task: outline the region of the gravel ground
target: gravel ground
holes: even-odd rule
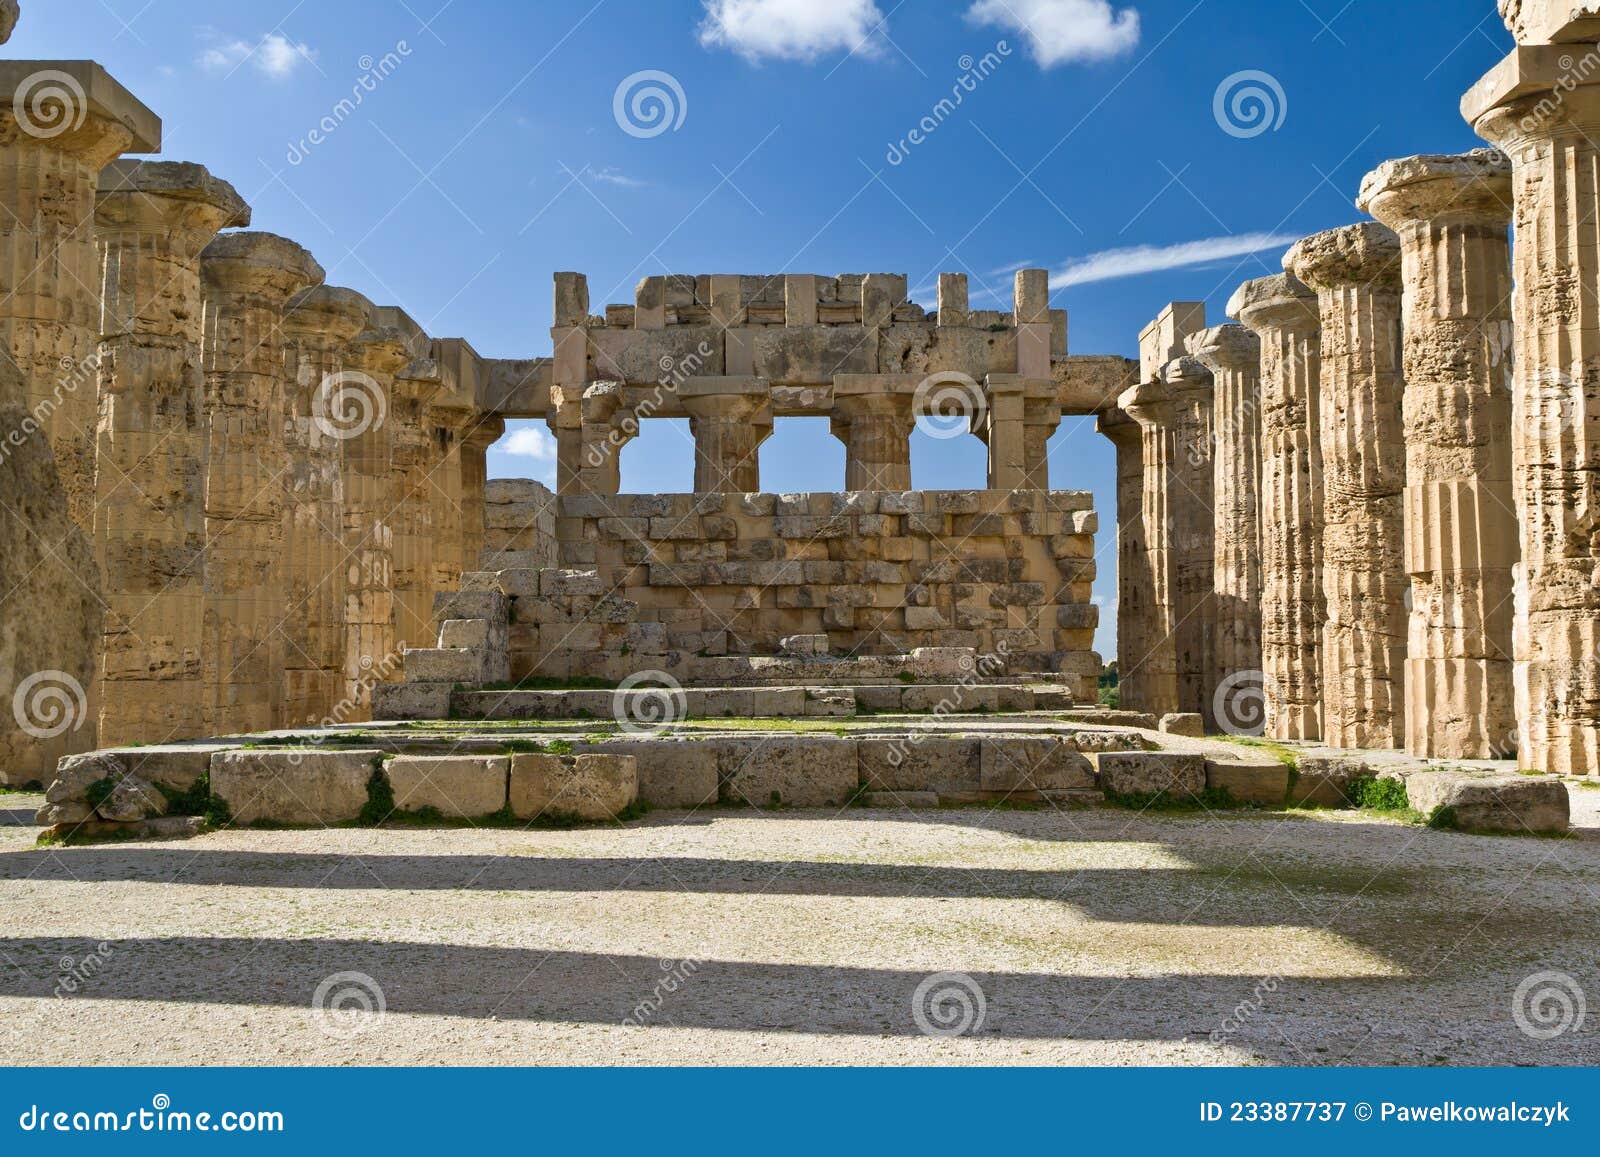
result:
[[[742,812],[659,813],[623,828],[563,832],[418,829],[219,833],[191,841],[36,850],[30,822],[39,796],[0,795],[0,906],[0,1064],[1600,1064],[1600,1007],[1549,1040],[1518,1028],[1518,986],[1544,972],[1520,1001],[1524,1023],[1600,993],[1600,790],[1574,789],[1577,834],[1566,841],[1439,834],[1356,814],[1135,815],[1126,811]],[[950,1038],[925,1034],[922,1024],[969,1030]]]

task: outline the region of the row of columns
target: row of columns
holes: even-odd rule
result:
[[[1245,726],[1228,697],[1241,692],[1264,700],[1263,731],[1277,738],[1442,757],[1494,758],[1519,748],[1511,661],[1517,511],[1511,470],[1512,390],[1508,390],[1511,178],[1505,159],[1485,151],[1464,156],[1414,158],[1385,165],[1366,178],[1358,204],[1380,219],[1307,237],[1285,255],[1285,273],[1244,284],[1228,306],[1241,325],[1202,330],[1192,308],[1172,306],[1145,337],[1159,357],[1181,341],[1188,352],[1121,399],[1121,407],[1141,428],[1142,548],[1153,604],[1122,608],[1124,666],[1137,671],[1127,698],[1147,710],[1201,712],[1210,726]]]

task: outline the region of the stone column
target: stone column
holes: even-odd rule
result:
[[[1027,380],[1019,375],[990,374],[984,383],[984,405],[981,413],[973,414],[972,429],[988,449],[987,489],[997,491],[1012,491],[1028,488],[1027,423]]]
[[[95,235],[96,193],[100,170],[121,154],[160,151],[161,121],[92,62],[0,62],[0,271],[0,347],[22,371],[26,389],[25,404],[51,444],[72,517],[86,532],[92,531],[95,484],[94,457],[98,416],[99,258]]]
[[[444,388],[441,366],[430,358],[414,359],[394,377],[391,407],[391,463],[394,474],[394,502],[391,514],[394,611],[399,649],[431,647],[437,640],[431,608],[434,596],[434,558],[436,541],[435,500],[438,493],[436,474],[442,456],[425,416],[428,403]]]
[[[1117,466],[1118,550],[1117,640],[1118,646],[1119,700],[1122,708],[1148,711],[1146,659],[1153,615],[1152,582],[1144,523],[1144,439],[1141,426],[1121,409],[1109,409],[1099,415],[1097,427],[1115,445]]]
[[[1228,313],[1257,334],[1261,342],[1261,485],[1262,653],[1268,736],[1277,739],[1315,741],[1322,737],[1321,637],[1325,608],[1322,590],[1322,472],[1320,418],[1320,314],[1316,294],[1291,276],[1280,275],[1244,283],[1229,302]]]
[[[1216,690],[1214,565],[1215,543],[1213,486],[1213,374],[1194,357],[1182,357],[1166,365],[1162,375],[1172,400],[1172,455],[1168,477],[1169,553],[1172,577],[1172,619],[1177,651],[1179,711],[1202,715],[1208,730],[1215,730],[1214,694]]]
[[[1143,472],[1141,516],[1146,554],[1144,572],[1148,580],[1148,613],[1143,616],[1139,650],[1129,668],[1140,689],[1140,710],[1159,716],[1180,711],[1173,560],[1171,541],[1174,522],[1170,493],[1176,459],[1175,405],[1170,388],[1161,381],[1148,381],[1122,394],[1118,406],[1139,425],[1141,436],[1141,463]]]
[[[1492,759],[1515,751],[1516,720],[1512,654],[1515,568],[1519,558],[1518,525],[1512,490],[1512,293],[1508,231],[1513,203],[1510,162],[1484,150],[1462,156],[1418,157],[1388,162],[1365,178],[1359,206],[1398,232],[1403,248],[1407,482],[1405,512],[1406,566],[1413,590],[1406,678],[1406,750],[1424,758]]]
[[[394,327],[372,327],[359,334],[346,350],[347,372],[353,373],[352,383],[378,401],[373,412],[386,418],[360,424],[343,442],[344,528],[346,559],[345,634],[342,705],[354,721],[369,717],[372,686],[389,680],[400,664],[395,608],[393,564],[394,521],[397,502],[392,449],[392,427],[386,416],[395,390],[395,376],[411,362],[411,351],[403,331]]]
[[[503,436],[505,428],[504,419],[479,414],[464,434],[461,446],[461,502],[462,550],[465,570],[476,570],[485,547],[485,492],[487,480],[486,454],[489,448]]]
[[[463,510],[463,443],[475,420],[475,410],[459,405],[456,397],[448,392],[427,408],[424,415],[425,424],[436,449],[436,462],[430,499],[435,529],[432,576],[429,589],[434,592],[459,589],[462,571],[477,569],[476,560],[469,564],[464,553]],[[431,620],[431,601],[428,611]]]
[[[688,413],[695,444],[695,466],[694,489],[696,493],[756,493],[760,491],[759,448],[772,434],[774,426],[770,390],[764,379],[689,378],[679,385],[677,394]]]
[[[850,491],[911,491],[910,436],[915,426],[913,411],[914,394],[900,390],[878,393],[839,394],[837,385],[830,425],[834,433],[846,446],[846,469],[845,490]]]
[[[1600,214],[1600,83],[1585,82],[1561,66],[1557,50],[1521,46],[1465,97],[1462,110],[1477,132],[1502,150],[1512,162],[1514,192],[1514,281],[1513,492],[1521,520],[1521,569],[1517,585],[1514,651],[1521,765],[1526,769],[1568,775],[1600,775],[1600,471],[1600,302],[1595,291],[1600,245],[1592,224]]]
[[[1399,238],[1385,226],[1371,222],[1314,235],[1299,242],[1285,257],[1285,268],[1318,292],[1322,323],[1320,425],[1323,465],[1323,587],[1328,609],[1323,648],[1324,742],[1340,748],[1396,749],[1404,746],[1405,666],[1408,626],[1404,523],[1406,464],[1401,308],[1402,277]]]
[[[204,737],[207,725],[202,660],[206,643],[205,524],[206,396],[201,350],[202,328],[201,253],[221,229],[249,225],[250,209],[232,187],[195,164],[118,161],[101,173],[95,214],[101,263],[97,491],[92,521],[105,602],[99,741],[103,744],[156,743]]]
[[[224,233],[202,255],[205,389],[208,425],[208,459],[206,477],[206,647],[204,669],[212,734],[266,730],[280,724],[285,624],[294,620],[284,598],[283,518],[290,464],[283,437],[286,414],[282,325],[285,306],[294,294],[321,281],[324,272],[305,249],[272,233]]]
[[[623,385],[618,382],[601,382],[587,386],[582,393],[580,408],[581,418],[580,432],[581,464],[579,475],[579,492],[591,495],[616,495],[621,491],[620,462],[622,450],[638,433],[637,421],[631,411],[624,408]]]
[[[1216,613],[1214,706],[1220,728],[1240,734],[1256,731],[1260,712],[1255,699],[1262,687],[1260,517],[1261,439],[1261,342],[1255,334],[1241,325],[1226,325],[1201,331],[1187,339],[1191,354],[1211,371],[1215,382],[1212,450],[1214,529],[1214,584]]]
[[[283,324],[292,383],[284,435],[290,462],[284,528],[283,560],[287,643],[283,671],[283,721],[286,726],[318,725],[344,714],[337,709],[344,692],[346,579],[348,562],[344,530],[344,441],[357,436],[363,423],[378,420],[376,406],[382,399],[347,366],[346,346],[366,325],[371,303],[349,289],[320,286],[298,295],[289,305]]]
[[[582,399],[585,387],[582,383],[552,385],[550,392],[550,407],[545,419],[556,444],[557,455],[556,474],[556,492],[563,496],[581,494],[584,460]]]
[[[1062,409],[1054,381],[1035,380],[1025,383],[1023,422],[1023,463],[1021,489],[1047,490],[1051,487],[1048,455],[1049,443],[1059,427],[1062,417]]]

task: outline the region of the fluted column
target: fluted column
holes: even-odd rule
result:
[[[1140,688],[1140,709],[1158,716],[1180,711],[1176,602],[1173,540],[1174,518],[1171,489],[1176,472],[1177,445],[1175,404],[1170,388],[1162,381],[1150,381],[1125,392],[1119,400],[1119,407],[1138,423],[1141,432],[1142,514],[1149,596],[1149,613],[1142,618],[1145,630],[1133,668]]]
[[[1201,331],[1187,340],[1192,355],[1212,372],[1215,384],[1212,451],[1214,528],[1215,654],[1219,723],[1230,729],[1252,729],[1256,712],[1252,697],[1260,693],[1262,596],[1260,551],[1261,405],[1261,342],[1255,334],[1241,325],[1226,325]]]
[[[100,258],[99,420],[96,438],[97,500],[93,505],[93,526],[106,606],[101,664],[100,741],[104,744],[155,743],[203,737],[207,726],[202,658],[206,645],[206,530],[204,490],[207,436],[202,341],[201,253],[222,228],[248,225],[251,211],[233,188],[195,164],[118,161],[101,173],[96,211]]]
[[[1514,202],[1515,364],[1512,407],[1513,487],[1521,528],[1521,568],[1516,591],[1514,646],[1521,765],[1528,770],[1575,775],[1600,775],[1600,435],[1600,298],[1595,291],[1600,245],[1593,223],[1600,218],[1600,83],[1580,83],[1551,50],[1521,46],[1466,96],[1462,109],[1477,132],[1506,153],[1513,167]]]
[[[1422,757],[1492,759],[1515,751],[1516,720],[1512,652],[1515,571],[1520,549],[1512,485],[1512,293],[1508,229],[1512,213],[1511,168],[1503,156],[1484,150],[1461,156],[1424,156],[1389,162],[1366,177],[1359,205],[1399,233],[1403,251],[1407,481],[1405,511],[1406,565],[1412,588],[1406,680],[1406,750]]]
[[[1285,740],[1319,740],[1322,735],[1321,635],[1325,608],[1322,590],[1322,473],[1320,419],[1320,314],[1316,294],[1290,275],[1279,275],[1244,283],[1229,302],[1228,313],[1257,334],[1261,342],[1261,483],[1262,651],[1268,736]]]
[[[1399,238],[1387,227],[1371,221],[1302,239],[1285,257],[1285,267],[1318,292],[1322,320],[1321,433],[1324,484],[1323,587],[1327,605],[1323,652],[1324,741],[1335,747],[1389,749],[1404,746],[1405,668],[1408,626],[1404,523],[1406,456],[1403,411],[1404,388],[1401,325],[1401,263]]]
[[[285,624],[291,619],[284,599],[283,517],[290,465],[282,436],[287,412],[282,327],[285,306],[294,294],[321,281],[323,272],[308,252],[294,242],[265,232],[226,233],[210,244],[202,255],[205,384],[208,426],[208,459],[206,477],[206,646],[204,666],[212,733],[259,731],[279,725]]]
[[[436,520],[437,472],[442,460],[434,430],[426,419],[427,405],[444,388],[441,367],[431,359],[414,360],[396,376],[392,408],[392,463],[395,473],[395,505],[392,519],[394,592],[397,637],[405,647],[431,647],[435,635],[432,613],[434,593],[434,561],[439,527]]]
[[[87,532],[92,531],[95,496],[94,457],[98,416],[99,258],[95,235],[96,193],[100,171],[121,153],[159,151],[161,122],[93,63],[5,61],[0,73],[0,317],[0,349],[14,359],[26,383],[25,405],[50,442],[72,517]]]
[[[1169,487],[1170,546],[1172,571],[1173,626],[1177,650],[1179,711],[1201,714],[1208,730],[1215,729],[1214,694],[1217,684],[1215,650],[1216,601],[1214,592],[1215,534],[1213,461],[1214,385],[1212,372],[1194,357],[1182,357],[1168,364],[1161,373],[1172,397],[1173,455]]]
[[[295,296],[283,321],[292,384],[283,435],[289,459],[284,527],[283,571],[286,615],[282,715],[285,726],[316,725],[339,716],[336,706],[344,695],[345,605],[348,558],[344,532],[343,442],[359,435],[362,424],[378,420],[374,407],[379,400],[347,366],[346,345],[365,327],[371,306],[365,297],[348,289],[320,286]]]
[[[391,423],[387,419],[367,422],[343,441],[344,535],[346,556],[345,627],[342,704],[354,719],[365,719],[370,711],[371,689],[397,667],[399,652],[393,575],[394,521],[397,501],[393,464]],[[386,415],[394,396],[396,375],[412,361],[404,332],[390,326],[362,331],[346,349],[346,367],[358,376],[352,380],[371,396],[382,401],[373,412]],[[410,646],[423,645],[415,640],[403,640]]]
[[[1048,490],[1050,486],[1049,457],[1049,442],[1060,426],[1062,411],[1054,382],[1046,380],[1028,382],[1025,388],[1023,426],[1023,465],[1020,489]]]
[[[1120,706],[1129,709],[1147,711],[1148,689],[1146,660],[1154,612],[1152,585],[1144,520],[1144,437],[1141,426],[1121,409],[1113,408],[1099,414],[1097,429],[1114,443],[1116,458],[1118,521],[1118,590],[1116,615]]]
[[[476,570],[485,547],[485,492],[487,480],[487,466],[486,457],[488,449],[504,435],[505,421],[497,417],[478,415],[464,433],[460,451],[461,471],[461,514],[463,563],[466,570]]]
[[[831,420],[833,433],[846,444],[846,468],[845,489],[849,491],[907,491],[911,489],[910,436],[916,425],[912,410],[913,395],[903,392],[835,396]]]
[[[690,426],[695,445],[695,493],[755,493],[760,491],[759,448],[773,433],[773,417],[769,387],[762,379],[691,379],[679,385],[678,394],[690,417]]]
[[[453,395],[446,394],[429,405],[424,414],[424,421],[435,448],[435,461],[429,495],[435,529],[430,591],[458,590],[462,571],[478,569],[475,560],[468,564],[464,555],[463,504],[463,443],[475,420],[475,410],[457,405]],[[431,601],[427,611],[431,619]]]

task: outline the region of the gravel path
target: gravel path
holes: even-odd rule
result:
[[[1236,1064],[1600,1064],[1600,1006],[1555,1039],[1535,1040],[1512,1015],[1519,984],[1548,971],[1600,1002],[1600,790],[1573,792],[1580,831],[1570,840],[1473,837],[1419,830],[1359,815],[1139,816],[1123,811],[660,813],[625,828],[563,832],[376,830],[226,832],[186,842],[36,850],[28,822],[39,797],[0,795],[0,879],[0,1064]],[[921,985],[924,1024],[958,1026],[969,1008],[974,1022],[965,1036],[926,1036],[913,1006]],[[381,992],[382,1014],[347,1011]]]

